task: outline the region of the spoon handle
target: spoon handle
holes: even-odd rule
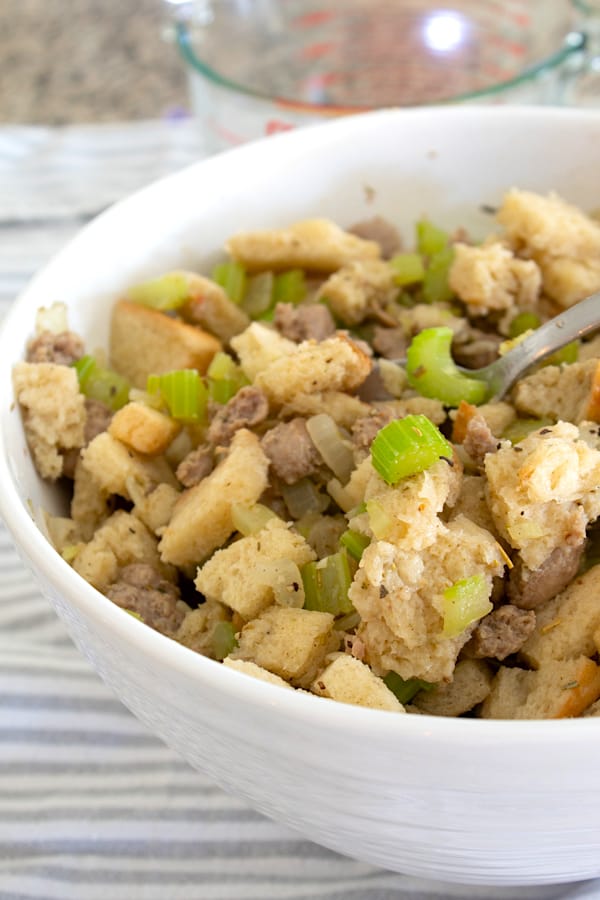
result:
[[[485,372],[495,399],[500,399],[526,370],[569,343],[600,328],[600,292],[597,292],[542,325],[513,349],[484,370],[480,370],[481,375]]]

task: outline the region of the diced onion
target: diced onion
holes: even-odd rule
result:
[[[283,485],[281,492],[291,517],[296,520],[310,513],[323,513],[329,504],[329,497],[323,494],[309,478],[303,478],[298,481],[290,485]]]
[[[354,468],[354,457],[348,443],[344,441],[337,425],[331,416],[325,413],[321,413],[311,417],[307,420],[306,427],[313,443],[326,464],[334,473],[343,484],[348,481]]]
[[[263,504],[257,503],[249,506],[239,503],[233,503],[231,506],[232,519],[235,529],[245,536],[256,533],[264,528],[269,521],[274,518],[278,518],[275,512]]]

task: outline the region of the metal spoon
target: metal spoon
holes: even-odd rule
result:
[[[470,369],[456,366],[460,371],[469,377],[487,383],[489,390],[488,395],[491,400],[500,400],[518,379],[531,367],[572,341],[583,337],[600,328],[600,290],[540,326],[515,347],[489,365],[478,369]]]

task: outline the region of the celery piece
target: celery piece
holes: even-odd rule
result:
[[[237,393],[240,388],[248,384],[248,380],[241,369],[228,354],[219,351],[214,356],[207,370],[208,386],[210,398],[217,403],[225,404]]]
[[[381,540],[386,540],[391,532],[394,523],[392,518],[376,499],[372,499],[366,502],[366,511],[368,516],[369,526],[376,539]]]
[[[235,529],[245,536],[256,533],[262,529],[272,518],[278,518],[275,512],[265,505],[258,503],[250,505],[246,505],[236,502],[231,505],[232,521]]]
[[[511,319],[509,327],[509,338],[513,339],[530,330],[534,330],[541,325],[540,317],[535,313],[526,311],[518,314]]]
[[[420,254],[431,257],[439,253],[447,248],[449,237],[448,233],[436,226],[427,219],[421,219],[416,224],[416,239],[417,249]]]
[[[301,269],[292,269],[275,275],[273,286],[273,305],[280,303],[288,303],[297,304],[304,300],[307,292],[305,275]]]
[[[421,255],[417,253],[402,253],[394,256],[389,262],[395,283],[399,286],[409,285],[419,283],[423,281],[425,274],[425,269]]]
[[[233,624],[227,621],[220,621],[215,625],[212,635],[212,649],[213,655],[216,660],[223,660],[238,646],[235,634],[235,630]]]
[[[454,257],[454,251],[453,247],[448,247],[431,256],[425,272],[423,283],[423,300],[428,303],[434,304],[448,302],[455,296],[449,285],[448,276]]]
[[[579,341],[573,341],[555,352],[549,356],[543,361],[542,365],[559,365],[566,364],[568,365],[577,362],[579,354]]]
[[[477,406],[485,401],[488,393],[488,386],[483,382],[469,376],[460,371],[451,356],[452,330],[444,326],[425,329],[415,336],[408,348],[406,370],[410,386],[423,396],[438,399],[448,406],[456,407],[463,400]]]
[[[370,543],[369,537],[352,529],[347,529],[340,537],[339,542],[355,560],[360,561],[363,553],[366,548]]]
[[[190,423],[202,423],[206,421],[208,394],[207,388],[198,372],[192,369],[181,369],[157,375],[149,375],[147,381],[147,393],[152,396],[157,394],[161,396],[168,409],[171,416],[179,421]]]
[[[513,444],[518,443],[524,439],[533,432],[541,428],[555,424],[553,420],[547,419],[523,418],[517,418],[503,430],[501,438],[508,440]]]
[[[188,280],[187,276],[179,272],[172,272],[132,287],[126,292],[126,298],[133,302],[162,311],[166,311],[176,309],[183,305],[189,298],[190,293]]]
[[[99,366],[94,357],[87,355],[74,362],[73,366],[77,373],[80,390],[87,397],[101,402],[114,412],[126,405],[129,399],[130,386],[128,380],[112,370]]]
[[[395,484],[402,479],[418,473],[428,468],[441,458],[451,461],[453,456],[453,449],[434,424],[425,415],[409,415],[401,419],[394,420],[380,430],[371,445],[371,458],[374,468],[388,484]],[[371,519],[371,509],[372,501],[367,501],[367,509]]]
[[[308,562],[300,568],[305,594],[304,609],[328,612],[336,616],[349,613],[353,609],[348,593],[352,580],[348,557],[344,549],[316,562]]]
[[[253,276],[248,279],[247,288],[242,303],[245,312],[253,319],[258,317],[266,313],[272,308],[273,302],[273,292],[274,276],[271,271],[266,271]]]
[[[230,260],[216,265],[212,273],[212,277],[214,281],[223,287],[229,298],[233,302],[238,305],[242,302],[245,293],[247,277],[244,266],[240,263],[234,260]]]
[[[435,685],[431,683],[418,678],[414,678],[404,679],[394,671],[391,671],[382,679],[386,685],[403,705],[409,703],[419,691],[423,690],[428,691],[432,690]]]
[[[493,606],[489,599],[490,589],[483,574],[476,574],[456,582],[443,593],[443,635],[449,638],[458,636],[472,623],[486,615],[492,610]]]

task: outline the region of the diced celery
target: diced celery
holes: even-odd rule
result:
[[[316,562],[308,562],[300,568],[305,594],[304,609],[328,612],[336,616],[349,613],[353,609],[348,593],[352,581],[352,577],[348,557],[344,549]]]
[[[220,621],[215,626],[212,635],[212,647],[213,655],[216,660],[223,660],[234,650],[237,645],[234,627],[231,622],[225,621]]]
[[[422,257],[419,253],[402,253],[394,256],[389,262],[393,274],[394,282],[399,286],[404,286],[422,282],[425,274],[425,269]]]
[[[94,357],[87,355],[77,360],[73,365],[77,373],[80,389],[85,396],[103,403],[112,411],[116,411],[125,405],[129,399],[130,386],[128,380],[112,370],[99,366]]]
[[[486,615],[492,610],[493,606],[489,599],[490,588],[483,574],[476,574],[456,582],[443,592],[443,632],[446,637],[455,637],[462,633],[470,624]]]
[[[568,365],[577,362],[579,354],[579,341],[573,341],[562,348],[556,351],[544,360],[543,365],[561,365],[566,364]]]
[[[527,331],[537,329],[541,323],[540,317],[535,313],[526,311],[518,314],[510,321],[509,330],[509,338],[513,339]]]
[[[408,348],[406,369],[409,383],[421,396],[438,399],[447,406],[457,407],[462,400],[475,405],[485,402],[489,390],[485,383],[469,376],[460,371],[451,356],[452,330],[444,326],[425,329],[415,336]]]
[[[248,380],[241,369],[229,355],[219,350],[214,356],[207,370],[208,386],[209,394],[211,399],[221,404],[227,403],[238,391],[242,387],[248,384]]]
[[[266,313],[272,308],[273,300],[273,292],[274,276],[271,271],[266,271],[253,276],[248,279],[247,288],[242,303],[244,309],[251,318],[256,318]]]
[[[370,542],[369,537],[352,529],[347,529],[340,537],[339,542],[355,560],[359,561],[364,551]]]
[[[448,244],[449,236],[447,232],[441,229],[426,219],[421,219],[416,224],[416,239],[417,249],[420,254],[431,257],[445,249]]]
[[[424,301],[433,304],[442,303],[450,301],[454,295],[448,280],[450,268],[454,258],[454,248],[446,247],[431,257],[425,272],[422,291]]]
[[[436,685],[418,678],[414,678],[404,679],[395,672],[391,671],[382,679],[386,685],[395,695],[402,705],[410,702],[418,692],[422,690],[429,691]]]
[[[371,458],[374,468],[388,484],[395,484],[400,480],[425,470],[443,457],[450,461],[453,456],[453,448],[436,427],[425,415],[409,415],[402,419],[394,420],[380,430],[371,445]],[[371,518],[370,500],[367,504],[367,510]]]
[[[164,311],[176,309],[183,305],[189,298],[189,285],[188,278],[181,272],[172,272],[132,287],[127,291],[126,296],[128,300],[159,310]]]
[[[541,428],[554,424],[553,420],[547,419],[523,418],[517,418],[511,424],[506,427],[502,433],[502,438],[510,440],[512,444],[518,443],[535,431]]]
[[[206,421],[208,392],[203,380],[198,372],[192,369],[183,369],[169,372],[158,375],[152,374],[148,376],[146,389],[148,394],[161,396],[168,409],[171,416],[181,422],[194,423],[202,423]]]
[[[248,535],[253,534],[259,531],[273,518],[278,518],[275,512],[263,504],[257,503],[248,506],[240,503],[234,502],[231,507],[232,519],[235,529],[244,535]]]
[[[233,302],[239,305],[242,301],[245,293],[247,276],[244,266],[240,263],[234,260],[230,260],[216,265],[213,271],[212,276],[214,281],[223,287],[229,298]]]
[[[375,498],[366,502],[366,510],[368,517],[370,527],[376,539],[381,540],[387,540],[393,526],[393,519]]]
[[[305,275],[303,271],[299,269],[292,269],[276,275],[273,284],[273,305],[280,303],[287,303],[298,304],[305,298],[307,292]]]

